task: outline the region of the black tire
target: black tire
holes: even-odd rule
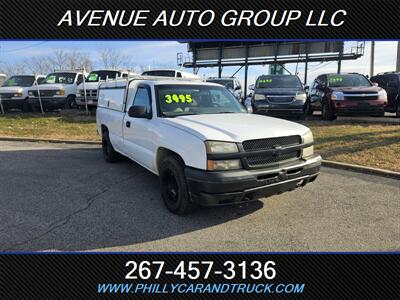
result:
[[[310,100],[307,100],[305,106],[305,112],[308,116],[312,116],[314,112],[314,110],[312,110]]]
[[[184,171],[184,166],[180,159],[174,156],[169,156],[163,160],[160,167],[159,176],[161,188],[161,194],[164,202],[169,211],[175,214],[182,215],[190,213],[196,206],[191,200],[188,188]]]
[[[396,117],[399,118],[400,118],[400,100],[397,104],[396,109]]]
[[[24,104],[23,102],[22,111],[25,112],[29,112],[31,111],[31,107],[27,100],[25,100]]]
[[[117,152],[114,149],[109,138],[109,134],[107,130],[104,130],[103,134],[102,132],[102,144],[103,156],[106,162],[111,163],[117,162],[119,160],[119,156]]]
[[[74,97],[70,96],[68,96],[66,101],[65,108],[68,109],[75,109],[77,108],[77,104]]]
[[[323,120],[327,120],[331,121],[336,119],[337,117],[332,111],[330,107],[327,102],[323,102],[322,105],[322,118]]]
[[[34,105],[31,105],[31,110],[34,112],[39,112],[40,110],[40,106],[36,105],[32,104]]]

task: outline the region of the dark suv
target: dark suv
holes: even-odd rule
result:
[[[262,114],[286,116],[304,116],[304,111],[306,99],[306,94],[303,85],[298,77],[294,75],[264,75],[259,76],[255,84],[252,101],[253,112]]]
[[[307,104],[307,111],[311,114],[315,111],[322,111],[322,119],[327,120],[332,120],[336,119],[337,115],[360,115],[383,116],[387,102],[387,96],[385,90],[373,84],[368,78],[361,74],[355,73],[348,73],[346,74],[324,74],[317,77],[309,89]]]
[[[396,117],[400,117],[400,73],[392,72],[387,72],[385,73],[379,73],[378,75],[371,77],[371,81],[378,84],[381,88],[385,89],[387,94],[388,104],[385,109],[386,111],[391,112],[396,112]]]

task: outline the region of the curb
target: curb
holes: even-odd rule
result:
[[[400,172],[398,172],[376,168],[369,167],[356,165],[340,162],[331,161],[327,160],[322,160],[322,165],[325,167],[329,167],[339,169],[347,170],[361,173],[365,173],[397,179],[400,179]],[[91,141],[71,140],[49,139],[38,138],[18,137],[0,137],[0,141],[9,141],[32,142],[46,142],[51,143],[74,144],[101,145],[101,142],[97,141]]]
[[[45,142],[52,143],[73,144],[80,144],[95,145],[99,145],[102,144],[98,141],[93,141],[75,140],[71,140],[51,139],[39,138],[19,137],[1,137],[0,135],[0,141],[8,141],[29,142]]]
[[[388,177],[400,180],[400,172],[398,172],[387,170],[377,168],[362,166],[345,163],[326,160],[322,160],[322,164],[324,167],[328,167],[352,171],[360,173],[367,173],[369,174],[381,176]]]

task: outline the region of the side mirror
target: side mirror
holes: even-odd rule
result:
[[[304,88],[304,90],[309,90],[309,85],[305,85]]]
[[[255,85],[253,84],[252,84],[248,86],[249,91],[250,90],[254,90],[255,89]]]
[[[235,89],[236,90],[240,90],[242,88],[240,86],[236,86]]]
[[[144,106],[131,106],[128,111],[128,115],[129,117],[138,118],[142,118],[151,119],[152,117],[152,116],[151,112],[148,112],[146,107]]]
[[[318,89],[324,89],[325,87],[326,86],[322,84],[319,84],[315,87]]]

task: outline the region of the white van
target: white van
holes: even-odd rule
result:
[[[161,195],[167,208],[172,212],[178,214],[188,213],[196,204],[207,206],[243,203],[267,196],[293,190],[314,181],[319,173],[322,158],[313,151],[313,136],[309,128],[294,122],[247,113],[244,108],[226,88],[217,84],[185,80],[137,78],[129,81],[104,83],[100,86],[96,117],[97,129],[102,138],[103,155],[107,162],[115,162],[121,154],[133,160],[160,177]]]
[[[195,74],[179,70],[171,69],[154,69],[152,70],[144,71],[141,76],[151,76],[164,77],[168,77],[183,78],[193,80],[201,80],[201,77],[200,77]]]
[[[240,101],[242,100],[242,89],[240,81],[237,78],[233,77],[210,77],[205,81],[215,83],[225,86],[229,91],[233,93],[236,98]]]
[[[112,80],[135,77],[140,75],[126,70],[102,69],[99,70],[95,70],[89,73],[84,83],[81,83],[77,88],[76,101],[78,108],[82,108],[86,106],[86,100],[87,104],[90,108],[97,106],[97,102],[98,88],[102,82]],[[85,89],[86,91],[86,99],[85,96]]]
[[[38,75],[28,74],[23,75],[18,75],[12,76],[3,82],[2,86],[0,88],[0,95],[2,104],[4,109],[14,108],[21,109],[25,112],[30,111],[30,107],[28,101],[28,93],[31,89],[36,87],[36,79],[38,84],[39,84],[45,79],[45,75]]]
[[[5,80],[7,76],[6,74],[0,74],[0,87]]]
[[[44,109],[59,108],[76,108],[76,96],[77,86],[83,82],[84,78],[84,74],[79,71],[59,71],[48,74],[46,77],[39,85],[40,97],[41,102]],[[34,111],[39,110],[40,104],[38,93],[38,89],[29,89],[29,98],[28,102]]]

